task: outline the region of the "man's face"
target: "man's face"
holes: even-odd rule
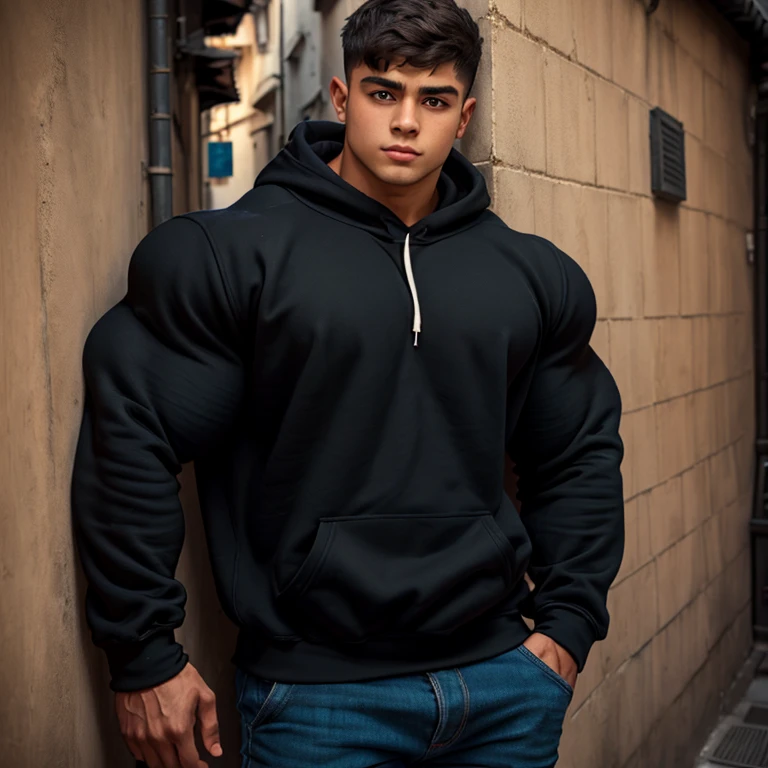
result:
[[[333,98],[339,117],[346,125],[346,139],[348,147],[362,165],[382,183],[399,186],[413,185],[439,170],[445,162],[456,138],[462,138],[474,110],[475,99],[463,100],[467,85],[459,80],[452,64],[446,63],[434,70],[417,69],[409,65],[393,66],[386,72],[372,70],[363,64],[353,70],[344,94],[337,88]]]

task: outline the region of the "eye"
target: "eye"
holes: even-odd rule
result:
[[[386,101],[390,99],[393,99],[392,94],[386,91],[378,91],[371,94],[372,97],[376,100],[382,101]]]
[[[430,97],[425,102],[429,107],[438,108],[442,106],[447,106],[446,102],[445,102],[438,98],[434,97]]]

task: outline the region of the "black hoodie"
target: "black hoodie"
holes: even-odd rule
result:
[[[596,314],[594,295],[582,269],[548,241],[512,230],[490,211],[484,178],[460,153],[452,152],[440,177],[438,209],[409,229],[387,208],[347,184],[326,165],[342,148],[344,127],[329,123],[301,123],[288,146],[260,175],[253,190],[227,210],[192,213],[162,224],[143,239],[130,262],[128,295],[94,326],[85,348],[86,405],[74,472],[73,513],[78,546],[89,584],[86,610],[94,641],[108,652],[114,690],[131,691],[159,684],[179,673],[188,659],[173,635],[184,619],[185,589],[174,577],[185,531],[176,478],[183,463],[195,460],[198,489],[218,595],[229,617],[241,628],[234,662],[256,675],[285,682],[342,682],[426,671],[472,663],[516,647],[530,633],[521,614],[571,652],[582,669],[590,647],[607,632],[606,594],[623,557],[623,516],[619,393],[609,372],[589,345]],[[502,487],[505,450],[518,466],[520,513]]]

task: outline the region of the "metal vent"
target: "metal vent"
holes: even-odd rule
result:
[[[655,108],[650,113],[651,156],[652,166],[652,190],[655,195],[670,202],[680,202],[687,198],[686,181],[685,148],[683,124],[659,108]]]
[[[768,729],[760,727],[737,725],[730,728],[713,754],[708,758],[710,762],[734,768],[768,768]]]

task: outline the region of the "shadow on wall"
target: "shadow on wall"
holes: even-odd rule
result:
[[[85,599],[87,584],[80,562],[76,557],[76,598],[80,608],[78,612],[79,635],[83,643],[84,667],[87,681],[85,689],[89,691],[95,719],[92,735],[94,741],[98,740],[100,746],[92,752],[99,756],[101,765],[117,768],[129,768],[135,764],[129,751],[121,746],[123,742],[119,730],[114,704],[114,695],[109,686],[110,679],[106,657],[102,650],[92,645],[85,615]]]
[[[178,635],[192,663],[217,696],[217,712],[224,755],[216,760],[205,751],[198,733],[197,741],[200,757],[213,768],[239,768],[241,761],[239,754],[240,744],[240,725],[236,707],[234,680],[235,666],[230,662],[235,648],[237,630],[221,608],[215,588],[198,500],[194,472],[191,465],[184,468],[180,479],[182,484],[181,497],[185,512],[186,531],[184,548],[176,575],[188,591],[185,622]]]
[[[179,641],[183,643],[191,661],[215,694],[224,755],[219,759],[212,758],[205,750],[197,734],[199,756],[213,768],[239,768],[240,727],[235,705],[234,668],[231,661],[236,639],[236,628],[223,613],[216,594],[198,502],[193,469],[189,465],[181,474],[182,487],[181,496],[185,512],[186,537],[177,575],[188,591],[185,625],[178,633]],[[103,651],[92,646],[84,608],[87,582],[78,562],[76,579],[80,636],[83,640],[87,682],[95,717],[92,737],[101,743],[93,752],[99,756],[99,765],[115,768],[133,768],[136,764],[120,735],[114,705],[114,695],[109,686],[108,666]]]

